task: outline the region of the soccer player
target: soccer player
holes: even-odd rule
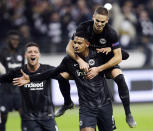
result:
[[[51,97],[50,78],[49,78],[42,81],[38,81],[29,83],[19,88],[21,93],[22,99],[22,111],[23,127],[23,131],[58,131],[55,120],[54,119],[54,110],[52,101]],[[25,56],[27,60],[27,64],[23,66],[20,68],[16,68],[12,70],[6,74],[1,76],[0,78],[0,82],[12,82],[13,78],[21,76],[21,69],[25,72],[30,75],[37,74],[39,74],[47,70],[52,70],[56,67],[48,66],[50,65],[40,64],[39,61],[40,53],[38,45],[35,43],[31,42],[26,45],[25,54]],[[61,86],[69,86],[69,84],[67,80],[63,79],[60,79],[57,75],[56,79],[58,79]]]
[[[15,30],[10,30],[7,35],[7,39],[5,47],[3,47],[0,51],[0,60],[3,66],[5,67],[7,73],[11,69],[13,69],[17,67],[21,67],[24,63],[24,57],[23,53],[19,49],[20,40],[20,36],[18,32]],[[0,131],[5,131],[5,127],[7,119],[8,113],[14,109],[18,111],[21,116],[21,98],[20,93],[18,89],[19,88],[17,88],[11,84],[6,83],[4,84],[5,83],[1,84],[0,93],[0,101],[1,117],[2,121],[0,124]]]
[[[102,52],[107,54],[109,51],[105,49],[109,46],[112,51],[112,57],[106,55],[105,59],[108,59],[107,66],[107,68],[104,64],[101,69],[95,68],[90,68],[89,70],[89,64],[86,62],[76,54],[74,52],[73,47],[72,47],[74,42],[72,36],[72,40],[70,40],[67,46],[66,50],[69,56],[70,55],[79,65],[80,69],[85,70],[83,71],[88,72],[87,76],[91,79],[95,77],[99,72],[105,70],[105,73],[107,77],[111,75],[112,79],[115,81],[118,86],[118,90],[120,98],[123,104],[126,116],[126,121],[131,128],[136,126],[136,123],[132,115],[130,110],[130,106],[129,91],[123,74],[120,68],[117,64],[119,64],[124,56],[126,52],[121,51],[120,45],[118,41],[117,33],[111,27],[108,23],[109,18],[109,14],[107,9],[101,6],[100,6],[95,9],[95,11],[93,15],[93,20],[84,22],[80,24],[76,30],[76,32],[83,32],[86,36],[90,43],[89,49],[90,48],[98,52]],[[59,116],[65,112],[65,108],[61,107],[58,111],[57,113]],[[117,66],[115,66],[112,68],[108,69],[111,65],[109,64],[112,63]]]
[[[84,71],[80,70],[79,66],[76,61],[74,61],[71,57],[67,56],[62,60],[62,62],[59,67],[58,67],[53,71],[54,70],[47,71],[41,74],[30,76],[29,76],[23,72],[23,76],[19,78],[15,78],[14,80],[14,84],[19,86],[23,86],[31,81],[36,81],[46,79],[52,77],[56,74],[56,69],[59,74],[59,70],[61,72],[67,72],[72,76],[76,83],[78,89],[79,101],[79,119],[80,131],[95,131],[97,122],[98,121],[103,129],[103,131],[112,131],[112,107],[110,95],[108,89],[105,78],[104,77],[104,72],[99,73],[96,77],[92,79],[88,78],[88,77]],[[82,33],[78,33],[75,37],[73,46],[76,53],[84,60],[89,63],[91,69],[92,68],[96,67],[100,69],[101,69],[101,64],[102,66],[105,62],[104,58],[103,60],[103,55],[102,53],[98,53],[94,50],[90,50],[92,49],[88,48],[89,44],[90,43],[86,40],[85,40]],[[60,75],[65,78],[64,74]],[[113,62],[112,65],[113,67]]]

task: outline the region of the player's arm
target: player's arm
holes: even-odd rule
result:
[[[114,55],[109,61],[102,65],[97,67],[94,67],[90,68],[88,73],[87,74],[86,78],[88,79],[92,79],[102,71],[112,67],[120,63],[122,60],[121,48],[117,48],[113,50],[113,53]]]
[[[3,83],[12,83],[13,79],[13,78],[17,77],[18,72],[18,68],[11,70],[7,73],[2,75],[0,75],[0,82]]]
[[[114,49],[113,52],[114,55],[109,61],[102,65],[98,67],[99,72],[100,72],[107,69],[112,67],[120,63],[122,60],[121,48],[116,48],[118,49]]]
[[[70,40],[66,48],[66,53],[79,64],[80,69],[86,72],[88,72],[89,67],[88,63],[87,63],[81,58],[76,54],[74,53],[73,44],[73,40]]]
[[[62,72],[64,72],[66,68],[65,67],[65,60],[63,59],[60,65],[57,67],[53,69],[50,69],[40,74],[37,74],[30,76],[25,73],[21,70],[22,76],[23,77],[14,78],[13,80],[13,84],[17,86],[22,86],[32,81],[41,81],[45,80],[49,78],[56,78],[56,76],[57,76]]]

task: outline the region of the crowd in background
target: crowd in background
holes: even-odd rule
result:
[[[76,28],[81,22],[92,19],[93,11],[98,5],[103,5],[108,2],[112,3],[113,7],[110,13],[110,23],[113,27],[118,33],[120,43],[123,49],[130,50],[140,50],[145,54],[146,58],[143,66],[151,66],[153,43],[153,0],[0,0],[0,48],[5,45],[5,40],[7,33],[10,29],[15,29],[19,30],[22,37],[21,44],[22,48],[28,41],[34,41],[38,43],[43,53],[61,53],[65,52],[65,48],[68,42]]]

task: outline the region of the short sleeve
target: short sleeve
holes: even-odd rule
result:
[[[111,33],[111,42],[110,40],[112,50],[119,48],[120,48],[120,45],[117,33],[115,30],[112,30]]]

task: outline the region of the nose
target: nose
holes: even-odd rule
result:
[[[101,26],[103,24],[100,22],[98,22],[98,26]]]

